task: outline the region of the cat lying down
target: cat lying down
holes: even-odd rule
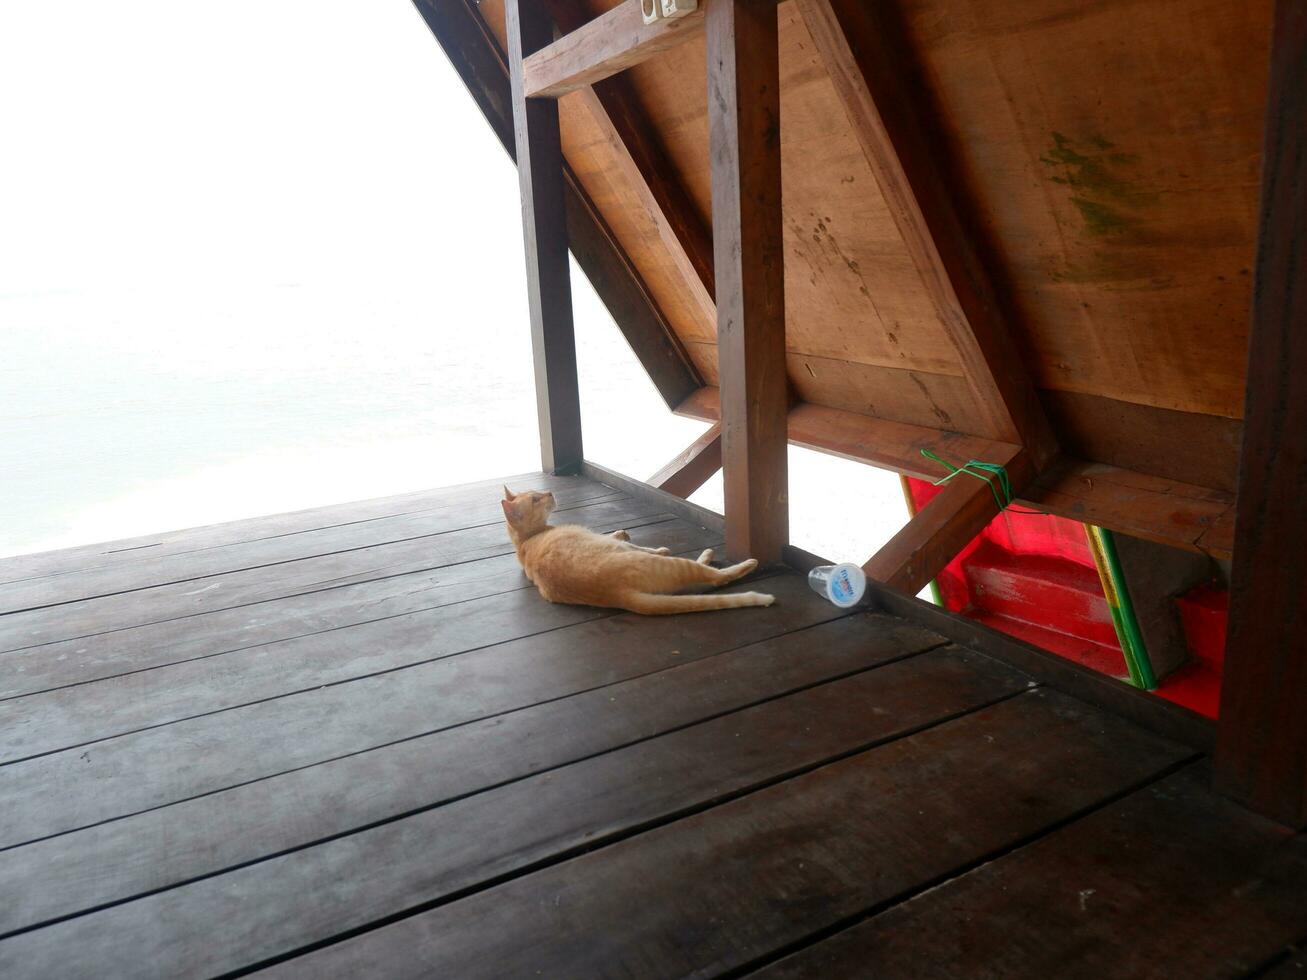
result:
[[[721,594],[673,595],[675,591],[694,585],[724,585],[753,571],[758,565],[754,558],[720,570],[710,565],[712,550],[704,551],[696,561],[670,556],[667,548],[646,548],[631,543],[625,530],[606,535],[578,526],[551,526],[546,521],[556,506],[552,493],[531,491],[514,494],[505,486],[502,504],[510,536],[524,571],[547,601],[618,608],[641,614],[656,615],[773,604],[773,596],[756,592]]]

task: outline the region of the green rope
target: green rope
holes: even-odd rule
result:
[[[963,473],[983,481],[989,486],[1000,512],[1006,510],[1013,500],[1013,495],[1009,478],[1004,467],[999,464],[989,463],[973,459],[960,467],[954,466],[926,447],[920,450],[922,456],[940,464],[951,470],[949,474],[933,483],[937,486],[946,484],[959,474]],[[1000,488],[1003,494],[1000,498]]]

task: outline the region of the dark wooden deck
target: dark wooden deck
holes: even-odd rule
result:
[[[519,573],[500,524],[497,486],[485,483],[0,562],[0,978],[212,976],[269,968],[284,975],[373,977],[804,976],[1091,977],[1297,975],[1295,944],[1307,937],[1307,841],[1212,795],[1201,750],[1089,704],[912,621],[882,612],[841,615],[790,572],[766,576],[776,607],[657,619],[544,603]],[[625,494],[587,478],[515,478],[555,489],[565,518],[690,553],[717,542],[718,532],[654,496]]]

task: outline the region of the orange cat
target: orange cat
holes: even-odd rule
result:
[[[774,597],[756,592],[704,595],[676,595],[668,594],[692,585],[724,585],[756,569],[757,561],[751,559],[721,570],[711,566],[712,550],[704,551],[696,561],[669,556],[668,548],[649,549],[631,543],[625,530],[603,535],[579,526],[550,526],[546,520],[556,506],[552,493],[531,491],[514,494],[505,486],[502,504],[507,521],[508,531],[524,571],[545,599],[555,602],[618,608],[637,613],[655,615],[773,604]]]

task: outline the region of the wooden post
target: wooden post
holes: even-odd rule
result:
[[[707,83],[725,496],[726,552],[732,560],[754,557],[763,563],[779,561],[788,537],[787,446],[787,395],[780,142],[778,25],[776,3],[771,0],[712,0],[707,9]]]
[[[521,192],[535,380],[543,470],[554,473],[577,472],[583,458],[564,195],[564,179],[557,104],[553,99],[526,99],[523,93],[523,58],[552,43],[552,25],[545,8],[533,0],[506,0],[505,11],[517,162]]]
[[[1262,174],[1261,210],[1245,407],[1245,423],[1239,477],[1229,619],[1216,762],[1217,787],[1250,807],[1297,828],[1307,827],[1307,381],[1307,5],[1300,0],[1278,0],[1273,35]]]

